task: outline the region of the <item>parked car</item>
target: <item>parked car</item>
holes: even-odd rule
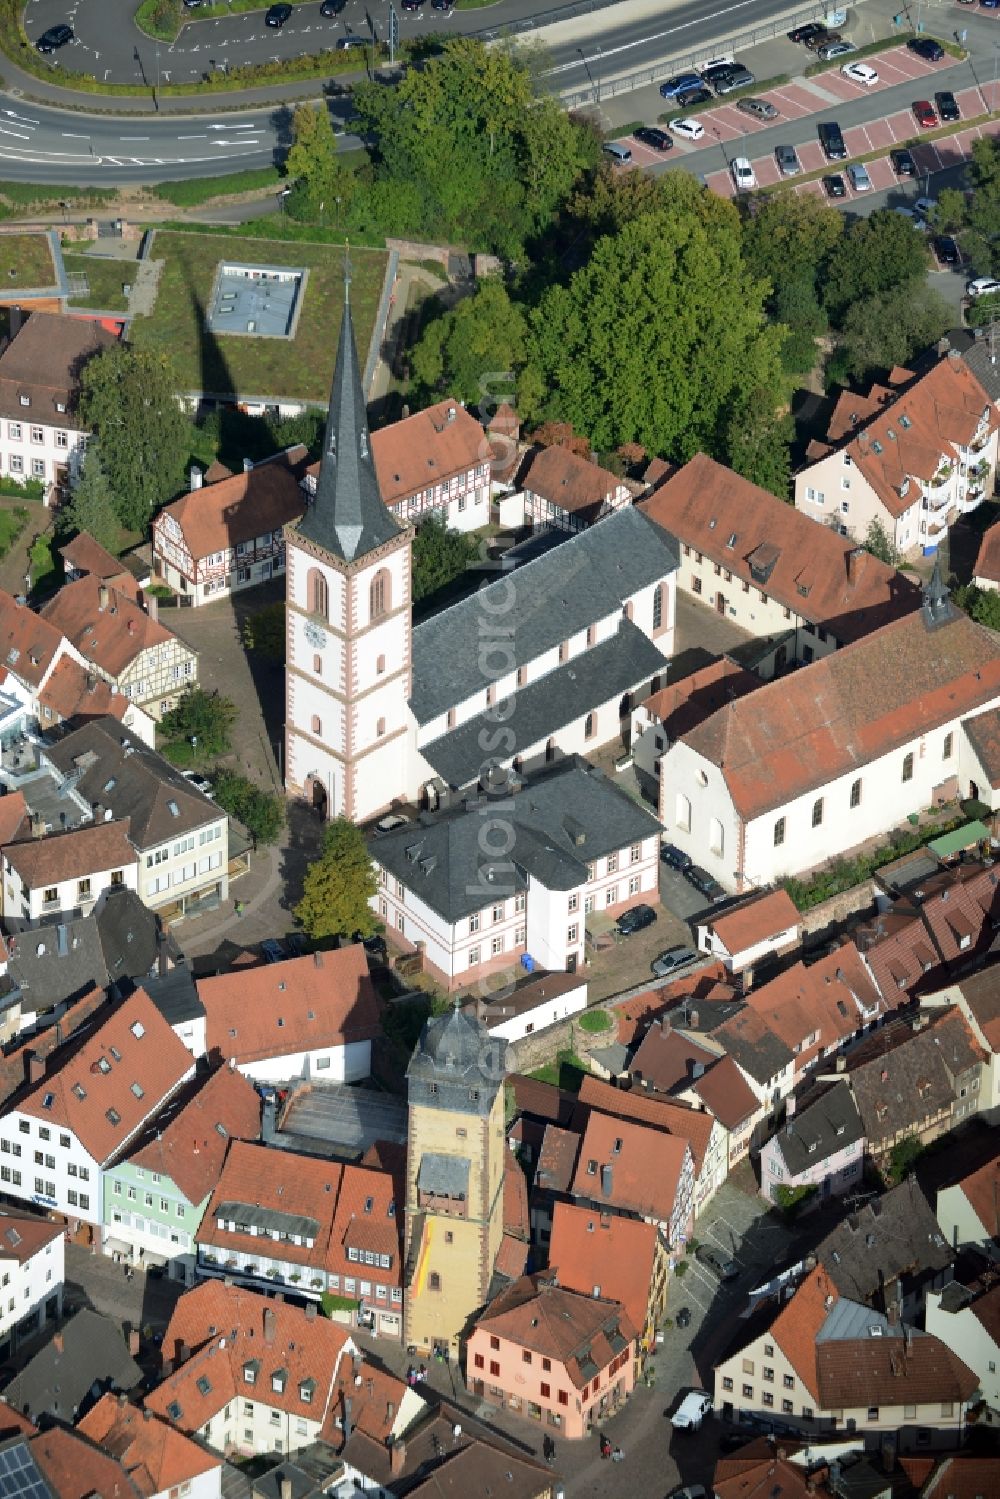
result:
[[[699,866],[692,864],[683,872],[686,878],[710,903],[715,904],[727,898],[727,893],[721,885],[705,870]]]
[[[704,1416],[712,1411],[712,1399],[705,1391],[694,1390],[685,1396],[677,1410],[671,1418],[671,1423],[675,1430],[697,1430],[701,1426]]]
[[[416,12],[420,10],[424,4],[424,0],[402,0],[402,10],[410,12]]]
[[[292,5],[285,3],[272,5],[265,14],[265,24],[269,27],[280,29],[292,15]]]
[[[862,163],[848,165],[847,170],[848,178],[851,186],[856,193],[860,193],[872,190],[872,182],[866,167]]]
[[[280,943],[275,939],[264,939],[260,944],[260,950],[266,961],[273,964],[285,960],[286,954]]]
[[[773,120],[780,117],[778,109],[769,101],[751,96],[746,96],[736,102],[736,108],[741,112],[751,117],[763,120]]]
[[[49,27],[38,39],[36,43],[36,49],[43,54],[50,54],[74,40],[74,34],[71,27],[64,24]]]
[[[733,157],[731,164],[731,172],[735,186],[738,192],[750,191],[757,188],[757,180],[750,161],[745,157]]]
[[[950,236],[938,236],[934,241],[934,248],[938,261],[945,265],[956,265],[960,263],[960,252],[956,240]]]
[[[913,204],[914,210],[926,220],[930,217],[937,205],[935,199],[928,197],[919,197]]]
[[[853,81],[867,87],[875,85],[879,80],[879,74],[875,68],[863,62],[855,62],[844,65],[841,69],[842,74]]]
[[[695,1251],[695,1257],[698,1263],[710,1271],[721,1281],[728,1281],[736,1278],[740,1272],[737,1263],[709,1244],[699,1244]]]
[[[922,234],[928,233],[928,226],[924,220],[920,217],[916,210],[907,206],[897,205],[891,210],[896,214],[907,219],[915,230]]]
[[[832,174],[823,177],[822,185],[827,196],[833,199],[842,199],[846,197],[847,190],[845,180],[841,174]]]
[[[989,277],[981,277],[971,280],[968,284],[966,290],[968,295],[974,298],[995,293],[1000,291],[1000,280]]]
[[[689,854],[669,842],[661,844],[660,853],[661,859],[669,866],[683,872],[692,866],[693,860]]]
[[[377,835],[384,835],[408,824],[410,820],[406,815],[395,813],[390,813],[379,819],[375,825],[375,831]]]
[[[695,1483],[680,1486],[672,1490],[667,1499],[706,1499],[706,1490],[703,1485]]]
[[[631,934],[655,923],[657,919],[657,912],[647,904],[638,904],[623,912],[616,922],[616,929],[621,936],[626,936]]]
[[[365,37],[355,34],[351,34],[337,39],[336,46],[337,50],[346,50],[367,47],[368,43]]]
[[[712,86],[718,81],[729,76],[736,64],[731,61],[719,61],[708,65],[700,69],[700,77],[703,82]]]
[[[651,965],[651,970],[655,976],[664,976],[696,960],[699,956],[696,950],[686,946],[680,945],[664,950],[654,959]]]
[[[701,76],[694,72],[687,72],[673,77],[667,80],[659,86],[660,96],[669,99],[674,98],[681,93],[700,88],[702,83]]]
[[[677,1312],[675,1319],[676,1326],[683,1329],[689,1326],[691,1322],[691,1310],[686,1306],[682,1306]]]
[[[794,147],[789,145],[779,145],[774,152],[777,163],[783,176],[797,175],[801,170],[801,164]]]
[[[841,40],[841,33],[828,29],[824,24],[816,23],[811,26],[801,28],[806,34],[801,39],[806,48],[812,51],[817,51],[821,47]]]
[[[211,796],[212,792],[212,785],[208,778],[196,772],[190,771],[183,771],[182,775],[192,786],[206,796]]]
[[[295,931],[287,935],[285,939],[285,947],[290,957],[300,957],[305,955],[307,948],[306,938],[303,933]]]
[[[909,150],[902,148],[890,151],[890,160],[897,177],[916,177],[916,166],[913,158]]]
[[[454,9],[454,0],[431,0],[432,8],[438,11],[449,13]]]
[[[908,49],[928,61],[937,62],[944,58],[944,50],[940,44],[932,38],[919,36],[910,39],[907,43]]]
[[[912,107],[913,113],[919,125],[924,128],[932,128],[939,123],[935,107],[927,100],[918,100],[913,103]]]
[[[668,128],[672,134],[681,136],[687,140],[694,141],[702,139],[705,133],[704,126],[695,119],[677,117],[668,121]]]
[[[320,9],[320,13],[322,17],[327,18],[337,17],[346,7],[347,0],[323,0]]]
[[[736,67],[731,69],[723,76],[716,80],[713,86],[717,95],[721,97],[741,88],[752,86],[756,81],[753,73],[744,67]]]
[[[833,121],[819,123],[817,127],[818,137],[822,148],[828,160],[846,160],[848,153],[845,141],[839,124]]]
[[[655,150],[662,152],[670,150],[673,145],[673,140],[667,132],[657,127],[651,126],[640,126],[633,133],[636,140]]]
[[[676,96],[675,102],[683,108],[688,108],[707,103],[712,101],[713,97],[712,91],[700,84],[698,87],[685,90]]]
[[[838,40],[826,43],[817,50],[817,55],[820,60],[829,61],[841,56],[849,55],[857,50],[855,45],[848,40]]]
[[[820,35],[821,39],[826,37],[827,33],[826,27],[820,23],[812,22],[797,27],[788,33],[788,40],[794,43],[807,44],[813,37]]]
[[[619,165],[626,165],[632,161],[632,153],[630,148],[618,142],[605,142],[602,147],[603,153],[611,157],[614,162]]]
[[[935,93],[934,99],[941,122],[953,122],[961,119],[961,112],[954,93],[950,91],[940,91]]]

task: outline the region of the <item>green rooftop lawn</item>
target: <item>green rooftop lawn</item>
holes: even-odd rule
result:
[[[6,234],[0,237],[0,290],[14,287],[26,289],[52,288],[56,283],[56,275],[48,239],[45,234]]]
[[[63,251],[63,260],[67,274],[82,273],[87,276],[90,288],[88,296],[70,299],[70,306],[88,308],[97,311],[127,311],[128,302],[122,291],[123,284],[134,283],[138,269],[137,263],[132,260],[73,254]]]
[[[173,359],[180,388],[247,396],[279,396],[325,402],[329,395],[343,303],[344,251],[342,246],[211,235],[169,230],[157,232],[150,255],[164,261],[154,313],[134,320],[131,337],[136,344],[161,350]],[[217,266],[220,261],[308,268],[308,275],[294,339],[227,335],[217,336],[206,329],[205,318]],[[359,361],[364,366],[385,272],[387,252],[351,246],[351,300]]]

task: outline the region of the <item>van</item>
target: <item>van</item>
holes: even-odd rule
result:
[[[821,122],[817,127],[820,144],[828,160],[846,160],[848,154],[845,142],[839,125],[835,122]]]
[[[631,150],[627,147],[615,142],[605,142],[603,146],[604,153],[609,155],[618,164],[623,165],[632,161],[632,155]]]
[[[678,1430],[699,1430],[705,1415],[712,1411],[711,1397],[705,1391],[692,1391],[684,1399],[671,1419],[672,1426]]]

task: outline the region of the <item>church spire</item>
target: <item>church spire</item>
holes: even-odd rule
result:
[[[345,258],[345,286],[344,305],[337,356],[315,498],[297,527],[302,536],[348,563],[354,561],[396,537],[402,529],[382,500],[372,453],[349,300],[350,262]]]

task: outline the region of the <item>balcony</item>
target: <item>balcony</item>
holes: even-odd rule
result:
[[[953,473],[953,467],[949,462],[941,466],[930,481],[930,487],[933,489],[939,489],[948,483],[952,477]]]

